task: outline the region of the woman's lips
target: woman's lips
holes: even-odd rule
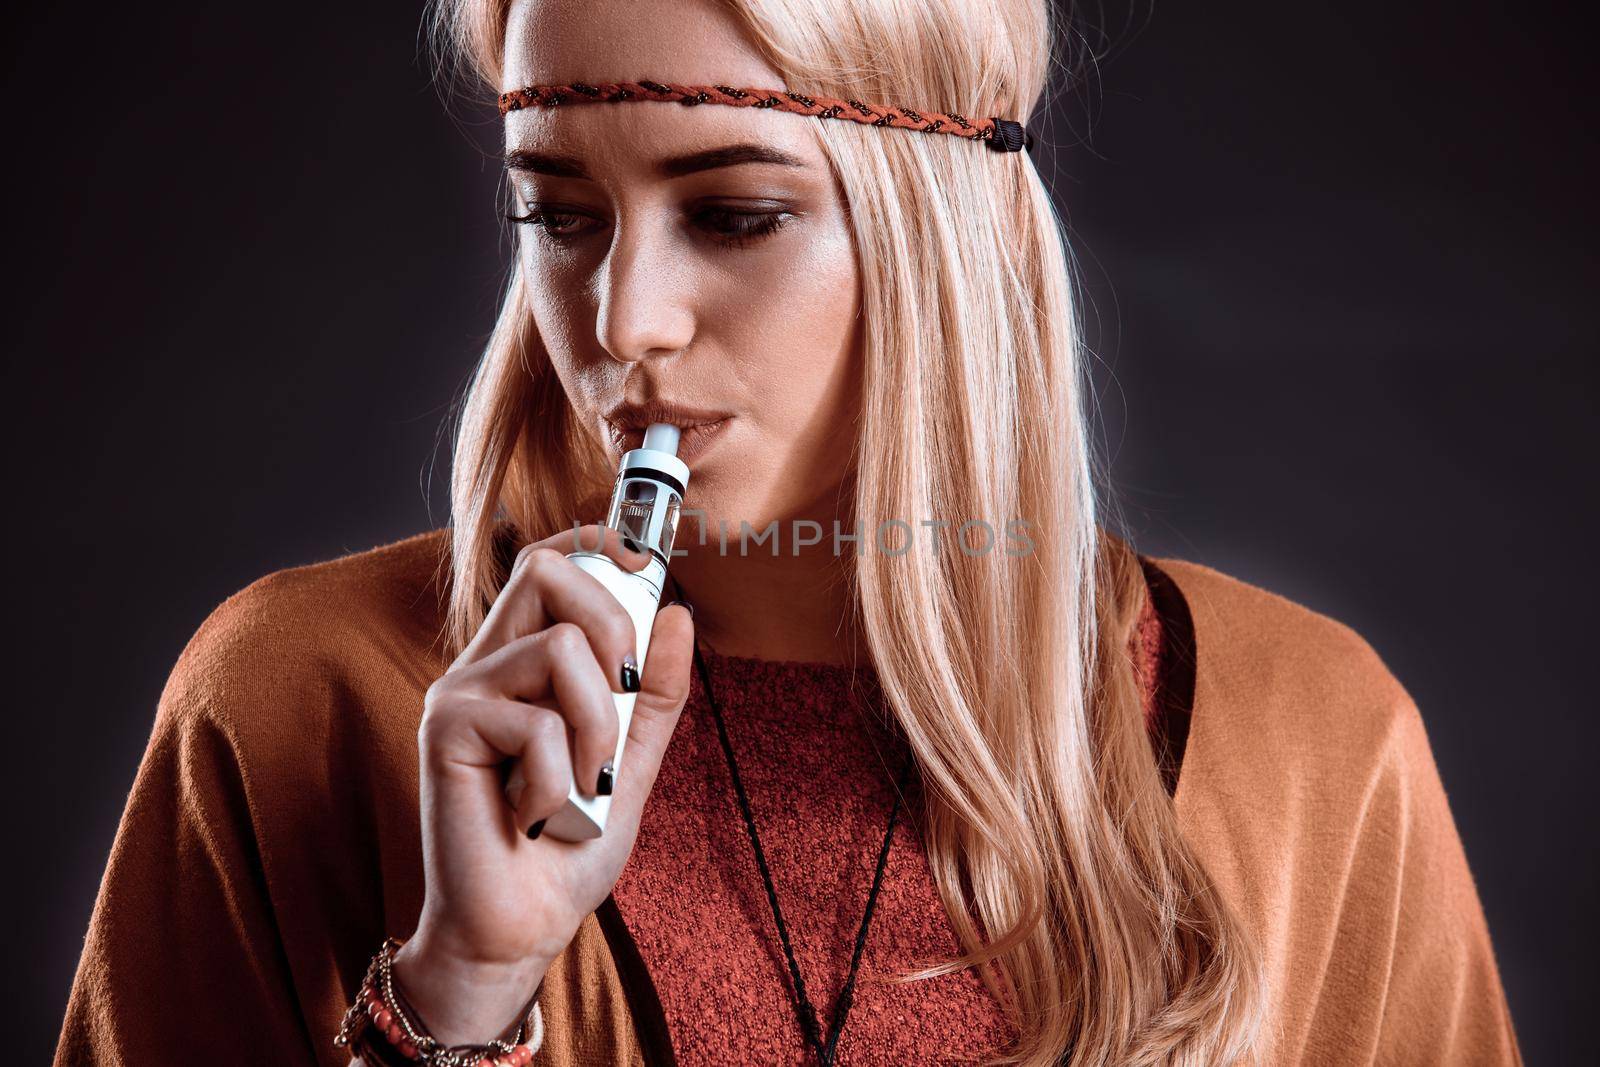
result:
[[[723,436],[733,417],[729,416],[716,421],[680,427],[680,439],[676,454],[684,463],[692,467],[708,448]],[[608,422],[608,428],[614,444],[620,452],[642,448],[645,428],[622,428]]]

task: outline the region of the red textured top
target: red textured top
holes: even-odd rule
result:
[[[698,674],[644,813],[636,848],[612,893],[655,986],[679,1064],[806,1064],[815,1059],[804,1043],[790,996],[787,966]],[[835,665],[724,656],[703,650],[803,976],[826,1036],[836,996],[843,985],[893,799],[893,778],[899,766],[873,672]],[[1012,1037],[999,1006],[972,969],[910,984],[888,985],[879,976],[958,954],[958,943],[935,887],[920,836],[920,786],[913,780],[893,841],[836,1062],[846,1065],[891,1065],[979,1060]],[[1162,646],[1160,621],[1148,600],[1130,645],[1139,668],[1151,724]]]

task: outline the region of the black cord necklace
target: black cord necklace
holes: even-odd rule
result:
[[[731,779],[759,870],[790,973],[796,1009],[804,1038],[817,1055],[822,1067],[832,1067],[837,1045],[853,1001],[853,992],[900,810],[902,795],[908,782],[913,762],[908,751],[897,782],[893,806],[879,853],[871,888],[856,938],[847,977],[835,1003],[833,1017],[825,1043],[821,1036],[817,1013],[806,991],[751,810],[749,799],[740,776],[723,717],[715,695],[709,671],[696,638],[694,650],[695,662],[729,767]]]

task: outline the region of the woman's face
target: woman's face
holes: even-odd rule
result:
[[[712,537],[718,520],[764,527],[771,520],[834,512],[834,495],[851,457],[860,384],[857,273],[845,204],[816,140],[813,119],[778,111],[638,101],[522,109],[506,115],[505,134],[512,212],[532,219],[518,225],[520,254],[535,323],[580,424],[619,453],[640,443],[643,421],[673,421],[685,425],[680,453],[693,470],[686,506],[703,511]],[[782,88],[782,78],[756,56],[734,20],[711,0],[517,0],[509,18],[503,91],[532,84],[650,80]],[[686,522],[678,532],[681,545],[696,531]],[[654,403],[682,409],[651,412]]]

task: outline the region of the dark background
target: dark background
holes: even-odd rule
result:
[[[1035,156],[1070,219],[1089,297],[1107,440],[1131,534],[1145,552],[1200,560],[1337,617],[1368,637],[1420,705],[1483,898],[1522,1044],[1530,1062],[1574,1062],[1586,1046],[1594,983],[1596,856],[1589,551],[1595,540],[1595,144],[1578,29],[1525,4],[1236,2],[1106,11],[1084,30],[1101,59],[1091,81],[1060,99]],[[12,766],[4,779],[13,924],[5,993],[16,1061],[44,1062],[51,1052],[100,876],[165,677],[186,640],[219,600],[265,572],[383,543],[444,522],[448,456],[439,433],[492,321],[509,246],[496,213],[493,109],[443,108],[418,51],[419,13],[408,4],[23,8],[7,65],[10,294],[5,431],[13,481]]]

